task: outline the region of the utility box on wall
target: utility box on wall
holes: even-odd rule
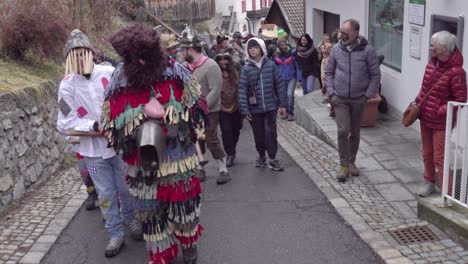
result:
[[[464,27],[464,17],[461,15],[457,17],[452,17],[440,15],[436,15],[432,14],[431,19],[430,36],[437,32],[445,30],[453,34],[457,37],[457,47],[461,52],[463,47]],[[429,52],[429,60],[431,57],[430,50]]]

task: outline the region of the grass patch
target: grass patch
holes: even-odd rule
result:
[[[55,80],[62,77],[64,71],[63,66],[52,62],[21,62],[4,59],[0,59],[0,93],[14,92],[26,88],[26,87],[37,88],[43,83],[48,81]]]

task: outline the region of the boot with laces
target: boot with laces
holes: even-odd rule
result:
[[[113,257],[119,254],[121,250],[124,245],[124,238],[122,237],[119,237],[115,238],[111,238],[105,250],[105,256],[109,258],[112,257]]]

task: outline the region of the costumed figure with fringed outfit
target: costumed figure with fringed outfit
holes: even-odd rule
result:
[[[137,206],[137,216],[142,221],[144,237],[149,252],[150,264],[170,263],[176,259],[180,245],[185,263],[196,263],[197,255],[197,242],[203,229],[199,223],[201,184],[196,172],[198,162],[195,144],[197,140],[196,130],[203,130],[204,122],[208,111],[205,103],[201,103],[199,86],[186,67],[172,60],[165,54],[158,33],[149,27],[137,24],[125,28],[114,34],[110,40],[114,48],[123,59],[123,63],[117,66],[106,92],[106,99],[103,109],[102,122],[104,132],[111,146],[123,154],[123,159],[128,164],[127,182],[130,186],[130,192],[138,198]]]

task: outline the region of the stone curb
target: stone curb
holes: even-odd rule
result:
[[[386,264],[409,264],[413,263],[411,260],[401,255],[401,253],[390,245],[382,234],[372,230],[362,218],[356,213],[354,211],[345,199],[324,179],[320,175],[320,173],[310,166],[306,165],[304,161],[301,162],[301,156],[303,160],[303,155],[298,152],[295,148],[291,146],[279,132],[278,134],[278,141],[281,146],[305,172],[308,176],[326,197],[341,216],[355,231],[376,253]]]
[[[86,190],[84,186],[79,189],[83,192],[76,194],[69,200],[61,211],[54,218],[49,224],[42,234],[32,246],[28,252],[23,256],[19,262],[21,264],[40,264],[42,260],[47,254],[54,244],[62,232],[68,225],[76,214],[77,214],[87,197]]]

